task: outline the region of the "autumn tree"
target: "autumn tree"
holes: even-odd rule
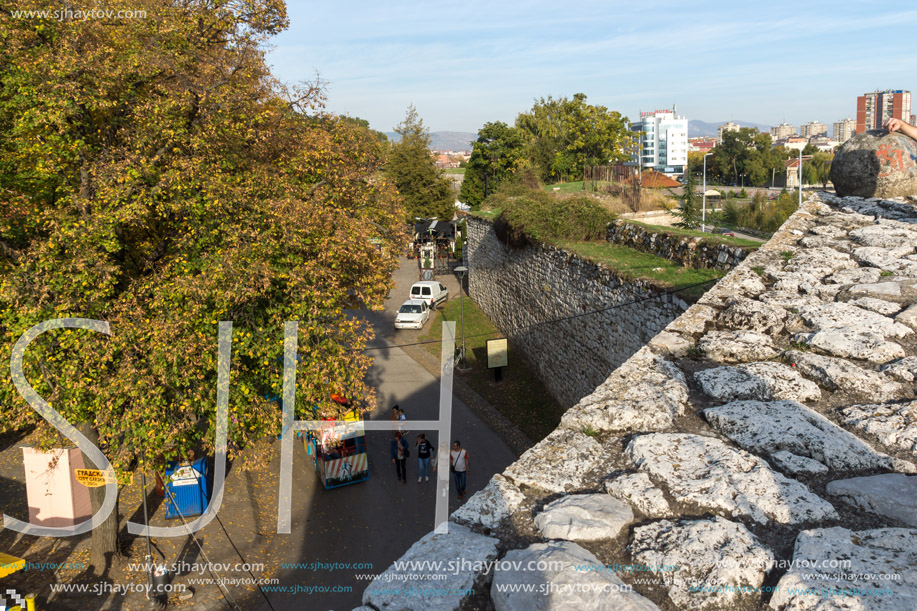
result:
[[[402,196],[408,220],[412,221],[415,217],[426,218],[436,217],[441,220],[451,220],[454,215],[454,195],[451,184],[437,167],[431,153],[429,131],[424,125],[412,104],[406,112],[405,119],[394,129],[402,138],[391,146],[386,164],[386,172]]]
[[[0,360],[9,363],[12,344],[34,324],[66,316],[108,321],[112,335],[67,329],[40,335],[25,354],[24,371],[34,389],[73,424],[97,440],[119,474],[154,469],[195,449],[198,456],[213,452],[214,438],[218,321],[233,321],[229,438],[231,457],[254,456],[267,463],[270,443],[280,432],[280,409],[270,398],[282,394],[283,321],[299,320],[296,417],[340,414],[327,398],[332,391],[363,400],[370,408],[375,398],[363,379],[369,360],[362,352],[370,330],[343,312],[347,308],[381,306],[395,265],[404,214],[394,189],[382,175],[379,143],[367,129],[322,113],[319,84],[288,91],[269,76],[260,43],[286,26],[285,7],[277,0],[225,2],[107,1],[106,9],[147,10],[146,19],[11,19],[6,10],[35,7],[35,2],[15,2],[0,11],[0,241]],[[39,425],[45,444],[54,445],[54,433],[18,395],[8,375],[0,377],[1,432]],[[117,554],[117,510],[93,535],[92,563],[99,573],[107,569],[106,555]]]
[[[472,152],[465,173],[460,192],[460,200],[476,208],[489,195],[493,193],[505,179],[511,176],[523,164],[523,142],[520,130],[498,121],[486,123],[478,132],[478,137],[472,144]]]

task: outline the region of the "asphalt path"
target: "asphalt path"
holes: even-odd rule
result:
[[[392,406],[398,404],[405,410],[412,452],[407,462],[408,483],[398,483],[390,454],[390,432],[367,432],[367,443],[370,475],[368,481],[325,491],[300,443],[295,446],[292,510],[292,530],[279,547],[279,563],[366,563],[372,568],[288,569],[277,572],[280,585],[351,588],[351,592],[269,593],[273,609],[350,610],[360,605],[362,594],[369,582],[356,576],[383,572],[420,538],[434,529],[435,480],[417,483],[417,454],[413,446],[418,430],[411,428],[411,420],[437,420],[439,403],[439,381],[396,345],[417,342],[425,331],[395,330],[393,324],[397,309],[408,297],[410,285],[419,278],[415,261],[405,259],[394,275],[394,286],[382,312],[354,312],[373,326],[377,335],[371,345],[374,362],[367,375],[378,396],[378,408],[367,417],[373,420],[389,420]],[[484,487],[493,474],[501,472],[517,458],[497,434],[490,430],[460,399],[453,397],[452,437],[460,440],[470,456],[467,496]],[[458,298],[458,280],[451,274],[437,277],[450,290],[450,299]],[[460,504],[451,488],[449,511],[454,511]],[[248,601],[253,608],[270,608],[253,597]],[[436,432],[426,432],[428,440],[438,443]]]

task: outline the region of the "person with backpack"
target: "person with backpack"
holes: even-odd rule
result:
[[[418,465],[419,467],[418,482],[425,481],[429,481],[431,455],[433,451],[433,445],[425,439],[425,434],[422,433],[417,435],[417,439],[416,444],[418,452]]]
[[[395,436],[390,445],[390,449],[392,460],[396,467],[396,474],[399,480],[406,484],[406,460],[409,456],[409,449],[407,441],[403,437],[400,432],[396,432]]]

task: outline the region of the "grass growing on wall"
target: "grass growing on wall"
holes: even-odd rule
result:
[[[487,368],[486,340],[504,337],[467,295],[464,299],[464,313],[467,360],[473,371],[460,375],[474,390],[492,404],[531,439],[537,443],[556,428],[564,411],[553,399],[542,382],[530,368],[520,353],[510,348],[508,366],[504,368],[502,382],[495,383],[493,371]],[[438,309],[426,336],[420,337],[422,341],[436,340],[436,344],[424,344],[425,348],[436,356],[440,357],[442,326],[443,320],[456,321],[457,347],[461,345],[461,315],[459,299],[452,299]]]
[[[755,240],[751,239],[727,236],[719,234],[713,234],[682,228],[648,224],[640,221],[628,220],[627,222],[631,224],[640,226],[656,233],[671,235],[691,237],[701,237],[703,242],[715,245],[724,245],[741,247],[749,250],[757,248],[764,244],[764,240]]]
[[[647,280],[660,287],[674,289],[680,289],[704,282],[719,279],[726,275],[726,271],[711,269],[697,269],[686,267],[661,257],[615,244],[600,241],[552,240],[552,244],[580,255],[588,259],[601,263],[614,270],[621,276],[626,278]],[[689,302],[697,299],[712,286],[713,282],[708,284],[681,291],[677,295]]]

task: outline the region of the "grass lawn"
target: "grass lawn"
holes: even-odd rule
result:
[[[678,289],[725,276],[727,272],[714,269],[696,269],[685,267],[664,258],[603,241],[583,241],[555,240],[552,244],[576,253],[591,260],[602,263],[624,277],[645,279],[667,288]],[[678,292],[679,296],[689,302],[697,299],[713,285],[711,283]]]
[[[583,181],[573,181],[575,182],[557,183],[543,186],[544,191],[553,192],[556,188],[560,193],[573,192],[579,192],[583,191]],[[586,190],[591,193],[591,184]]]
[[[492,221],[498,217],[502,211],[502,208],[495,208],[488,210],[484,210],[472,211],[468,214],[486,219]]]
[[[723,244],[751,249],[759,248],[763,243],[762,241],[743,238],[725,236],[717,234],[712,234],[678,227],[662,226],[653,225],[637,221],[627,220],[628,223],[643,226],[658,232],[673,235],[702,237],[705,242],[713,244]]]
[[[445,169],[443,169],[444,174],[449,174],[464,175],[465,173],[466,168],[449,168]]]
[[[561,407],[553,400],[545,387],[523,358],[510,347],[509,364],[503,370],[503,380],[495,383],[493,370],[487,369],[486,340],[504,337],[467,295],[464,300],[465,337],[468,362],[473,371],[460,375],[470,386],[509,419],[531,439],[536,442],[541,440],[557,426],[563,413]],[[452,299],[437,310],[432,323],[422,341],[436,340],[437,343],[425,344],[424,347],[438,358],[441,351],[442,320],[456,321],[457,345],[461,346],[461,322],[460,299]]]

